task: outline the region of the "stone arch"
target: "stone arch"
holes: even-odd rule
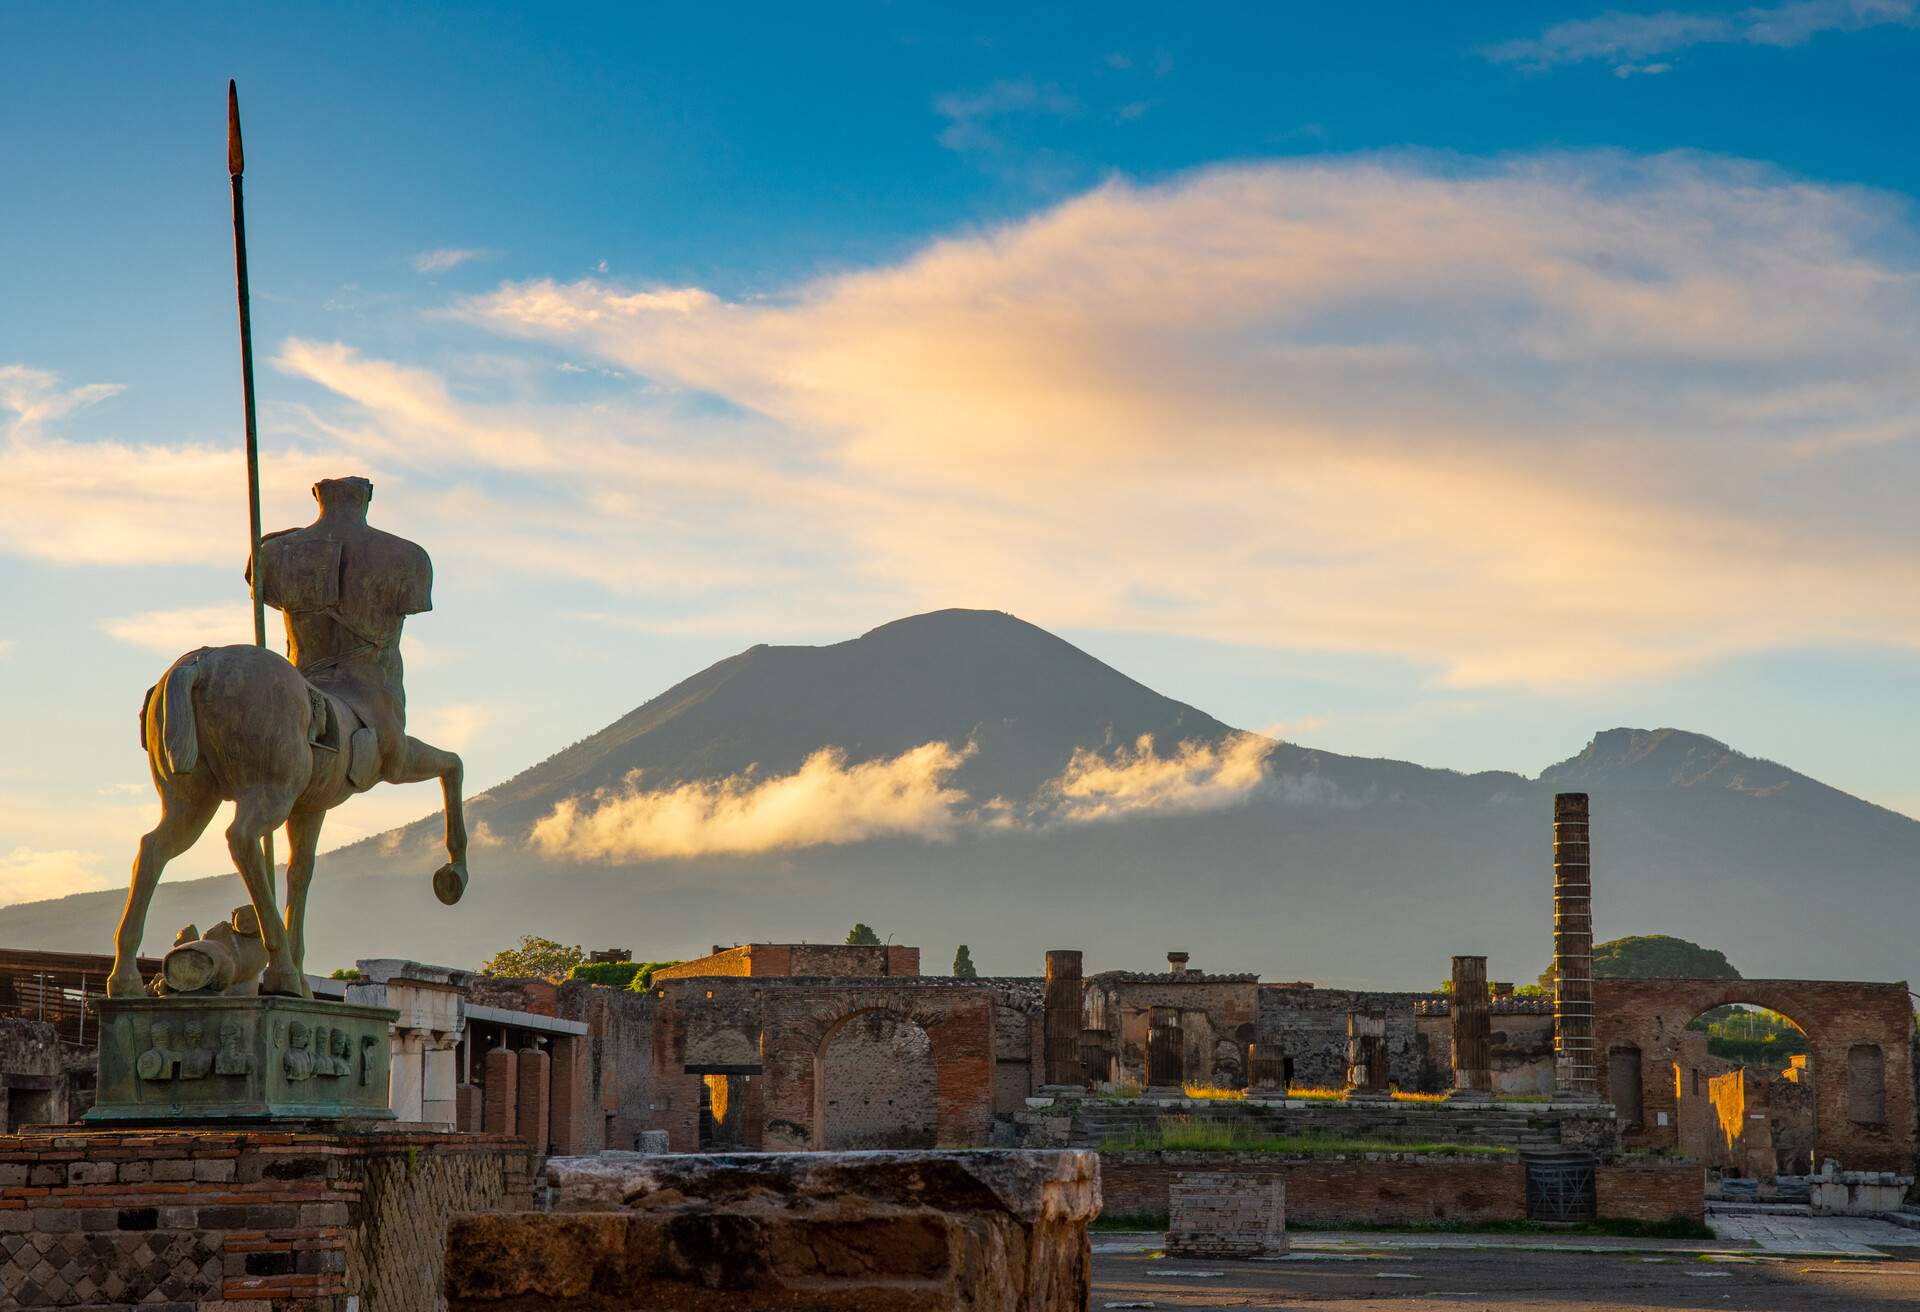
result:
[[[814,1057],[814,1145],[822,1150],[923,1149],[938,1145],[937,1085],[931,1032],[912,1016],[891,1007],[876,1006],[849,1013],[830,1025],[821,1037]]]
[[[1623,1143],[1634,1148],[1677,1148],[1676,1078],[1686,1027],[1698,1016],[1721,1007],[1746,1003],[1784,1015],[1805,1034],[1813,1076],[1814,1122],[1819,1154],[1853,1170],[1910,1172],[1913,1160],[1914,1089],[1910,1039],[1913,1023],[1905,984],[1833,981],[1642,979],[1601,978],[1594,981],[1597,1044],[1605,1052],[1621,1046],[1639,1048],[1642,1062],[1643,1119],[1638,1129],[1623,1125]],[[1849,1052],[1864,1044],[1880,1049],[1884,1120],[1877,1123],[1855,1121],[1849,1111]]]

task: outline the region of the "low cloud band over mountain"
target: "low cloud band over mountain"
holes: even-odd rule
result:
[[[999,612],[945,611],[903,620],[826,648],[756,646],[685,680],[572,747],[473,798],[474,883],[460,907],[440,908],[427,885],[440,836],[437,816],[324,855],[309,915],[310,962],[322,966],[385,954],[469,965],[526,932],[674,957],[732,940],[837,939],[855,919],[940,956],[965,941],[985,972],[1034,972],[1046,947],[1083,947],[1091,968],[1148,967],[1170,947],[1191,951],[1199,965],[1332,983],[1425,987],[1443,976],[1452,953],[1489,953],[1495,977],[1528,979],[1547,957],[1552,929],[1550,794],[1576,788],[1594,794],[1597,928],[1605,936],[1656,931],[1725,945],[1755,974],[1898,979],[1910,974],[1906,913],[1920,868],[1920,824],[1693,733],[1611,729],[1536,779],[1340,756],[1237,730],[1145,687],[1041,629]],[[118,914],[117,891],[0,908],[0,940],[98,951]],[[236,876],[162,884],[147,949],[163,948],[168,925],[215,920],[245,899]]]

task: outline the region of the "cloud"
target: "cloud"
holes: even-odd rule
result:
[[[98,853],[68,849],[50,850],[21,846],[0,854],[0,905],[58,897],[112,887],[117,880],[98,870]]]
[[[14,640],[8,639],[0,639],[0,659],[3,659],[10,655],[17,644]]]
[[[883,835],[912,835],[931,840],[947,839],[955,829],[966,795],[946,782],[969,753],[935,741],[891,758],[849,765],[844,752],[829,748],[813,753],[795,773],[762,779],[750,773],[713,781],[696,781],[660,789],[646,789],[637,771],[620,790],[602,790],[589,806],[566,799],[533,827],[532,846],[551,857],[583,861],[632,861],[720,854],[740,855],[856,842]]]
[[[417,253],[413,258],[412,263],[415,270],[423,274],[444,273],[466,263],[487,258],[494,253],[484,249],[470,248],[438,248]]]
[[[18,364],[0,366],[0,552],[64,564],[220,562],[238,569],[244,565],[246,485],[238,442],[230,448],[107,440],[73,441],[49,432],[61,420],[122,390],[119,384],[64,385],[56,374]],[[274,474],[263,493],[265,512],[275,517],[312,511],[307,489],[328,470],[298,449],[273,452]]]
[[[215,605],[157,610],[101,621],[101,627],[115,639],[172,657],[202,646],[249,644],[254,640],[251,605],[242,585],[234,602]],[[277,614],[269,614],[269,642],[276,638],[281,627]]]
[[[807,472],[739,486],[735,507],[770,493],[810,524],[778,531],[786,541],[836,544],[860,592],[914,608],[983,604],[1060,625],[1140,630],[1407,658],[1449,684],[1562,686],[1663,673],[1740,653],[1821,641],[1920,645],[1920,529],[1899,494],[1920,475],[1920,241],[1901,203],[1717,158],[1596,153],[1471,162],[1388,155],[1212,169],[1147,188],[1117,181],[1012,225],[932,244],[908,259],[733,303],[692,288],[638,292],[596,281],[511,283],[459,306],[466,320],[628,368],[657,395],[718,397],[785,435],[769,444]]]
[[[1182,742],[1168,756],[1158,753],[1151,735],[1142,735],[1133,746],[1106,756],[1085,748],[1077,749],[1062,775],[1045,787],[1042,794],[1054,800],[1052,816],[1070,822],[1105,820],[1142,812],[1168,813],[1216,810],[1248,801],[1266,778],[1266,760],[1278,744],[1261,735],[1243,733],[1212,743],[1198,741]]]
[[[408,713],[408,728],[410,733],[437,746],[457,752],[467,750],[478,735],[493,721],[493,708],[477,703],[456,703],[443,706],[410,709]]]
[[[997,81],[978,91],[945,93],[934,99],[934,110],[948,122],[939,137],[940,144],[954,151],[999,151],[1004,144],[989,124],[1013,115],[1028,114],[1063,116],[1074,113],[1078,107],[1076,99],[1055,85],[1020,79]]]
[[[1881,25],[1913,23],[1916,13],[1916,0],[1792,0],[1784,4],[1727,12],[1692,13],[1673,11],[1639,14],[1610,11],[1595,17],[1558,23],[1547,28],[1538,36],[1499,43],[1480,52],[1488,59],[1536,70],[1591,60],[1610,60],[1621,74],[1666,72],[1668,64],[1640,62],[1700,44],[1732,43],[1786,47],[1798,45],[1825,31],[1857,31]]]

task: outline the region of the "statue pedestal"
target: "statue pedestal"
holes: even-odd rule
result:
[[[96,1103],[83,1119],[90,1123],[182,1124],[186,1123],[375,1120],[395,1118],[389,1105],[390,1029],[398,1013],[387,1008],[274,996],[179,995],[157,998],[119,998],[99,1000],[100,1038]]]

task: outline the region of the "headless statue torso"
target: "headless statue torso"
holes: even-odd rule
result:
[[[399,641],[405,617],[431,610],[432,565],[426,551],[408,540],[371,527],[365,520],[373,486],[363,478],[324,479],[313,487],[322,514],[311,526],[266,535],[260,546],[262,600],[285,614],[289,658],[311,684],[343,702],[381,747],[404,738],[404,696]],[[315,745],[339,747],[351,741],[355,727],[315,721]],[[355,770],[354,786],[366,788],[375,781],[361,768]]]

